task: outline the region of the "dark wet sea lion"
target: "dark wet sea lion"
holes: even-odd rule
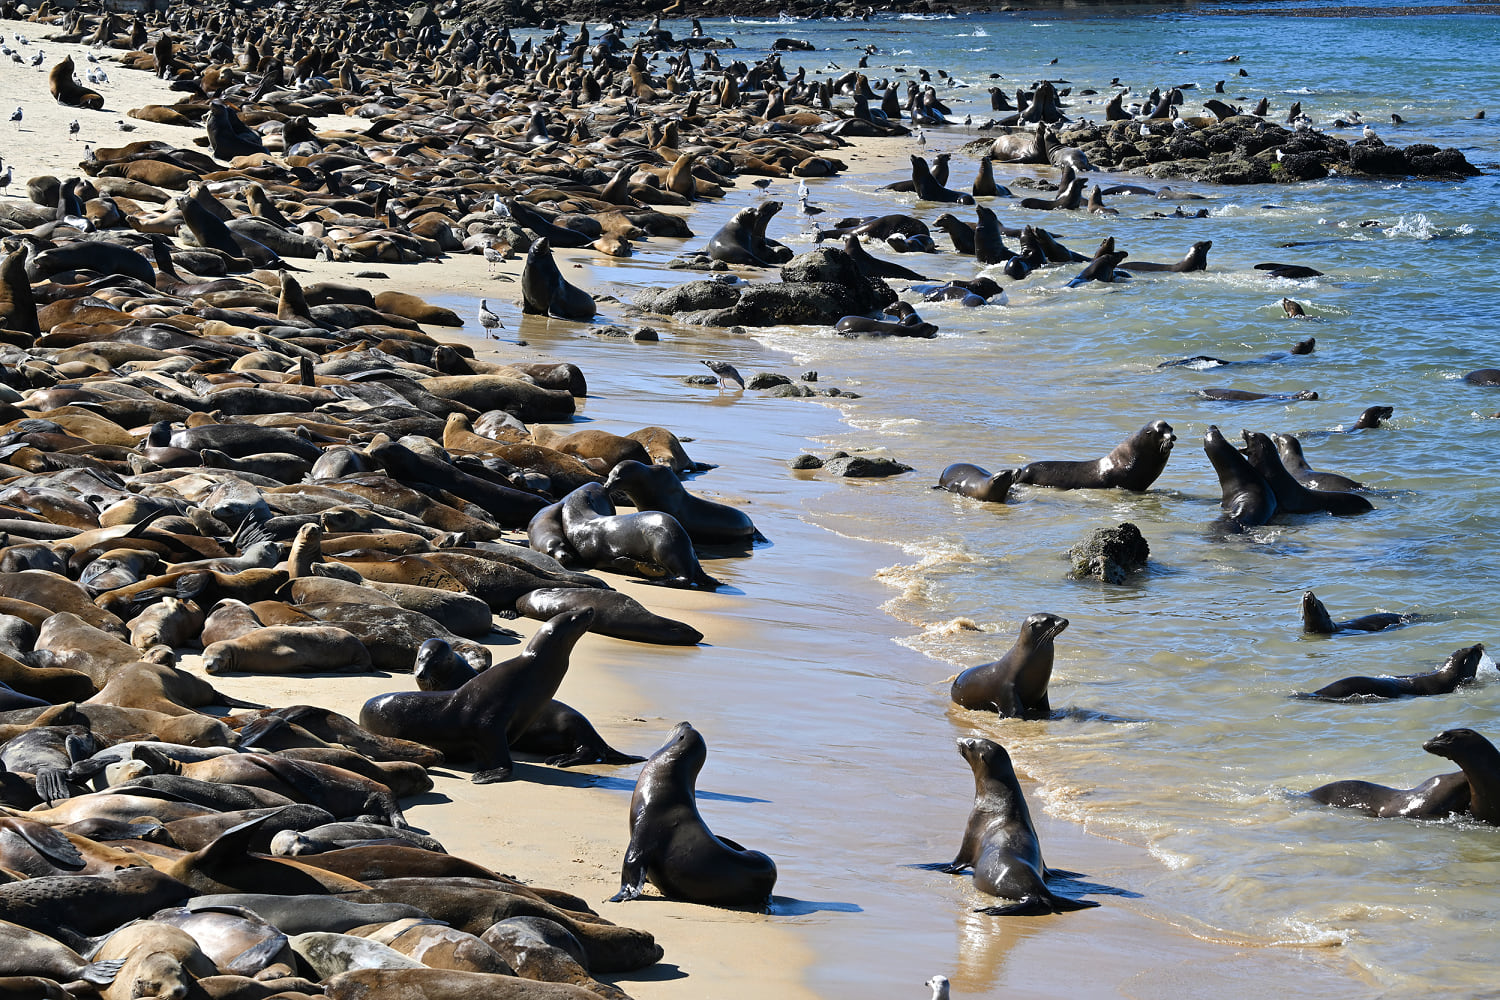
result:
[[[587,567],[607,567],[657,578],[673,586],[697,586],[713,590],[723,585],[702,569],[687,533],[672,515],[656,512],[617,515],[602,485],[589,484],[575,490],[564,500],[561,515],[568,543]]]
[[[1080,273],[1068,282],[1068,287],[1075,287],[1093,282],[1112,283],[1120,280],[1122,275],[1116,269],[1127,255],[1125,251],[1114,251],[1095,256]]]
[[[1309,694],[1300,694],[1301,698],[1322,700],[1365,699],[1383,699],[1426,696],[1450,693],[1463,683],[1474,678],[1484,653],[1483,643],[1455,650],[1440,667],[1432,671],[1417,674],[1388,677],[1373,677],[1357,676],[1340,679]]]
[[[919,201],[926,201],[972,205],[975,199],[969,194],[946,188],[935,179],[928,164],[924,158],[914,154],[910,156],[913,188]]]
[[[1097,907],[1098,902],[1073,899],[1055,894],[1045,883],[1048,873],[1025,799],[1009,757],[1002,746],[985,738],[958,739],[959,752],[971,766],[975,781],[975,798],[960,847],[953,861],[940,870],[957,875],[972,867],[974,887],[989,895],[1015,900],[1007,905],[981,908],[974,911],[994,915],[1041,915]]]
[[[1217,474],[1221,491],[1221,506],[1225,511],[1218,522],[1238,530],[1267,523],[1277,510],[1276,495],[1264,478],[1249,463],[1242,454],[1225,439],[1217,426],[1209,425],[1203,440],[1204,450]]]
[[[955,463],[946,467],[940,475],[939,483],[935,488],[978,500],[1004,503],[1017,473],[1016,469],[1006,469],[992,475],[985,468],[965,463]]]
[[[1157,420],[1141,428],[1101,459],[1092,461],[1052,461],[1032,462],[1017,471],[1014,482],[1062,489],[1089,489],[1121,488],[1139,492],[1148,489],[1163,472],[1176,438],[1171,426],[1164,421]]]
[[[709,240],[707,252],[710,259],[736,265],[769,268],[775,265],[758,254],[756,250],[755,230],[759,211],[752,205],[738,210]]]
[[[540,620],[548,620],[563,612],[583,607],[590,607],[596,614],[589,631],[621,639],[669,645],[695,645],[703,639],[702,633],[688,624],[654,614],[632,598],[618,591],[580,588],[544,588],[529,592],[516,601],[516,610],[528,617]]]
[[[1393,414],[1393,407],[1385,405],[1378,405],[1366,408],[1357,419],[1350,429],[1353,430],[1378,428],[1382,426],[1382,420],[1389,420]]]
[[[593,611],[585,608],[550,619],[533,637],[522,654],[491,667],[455,691],[396,692],[371,698],[361,709],[360,724],[375,733],[430,745],[458,759],[475,760],[479,768],[470,780],[480,784],[510,779],[513,767],[509,748],[552,698],[568,669],[569,653],[592,621]]]
[[[558,268],[547,240],[544,236],[534,241],[527,253],[521,277],[522,311],[529,314],[551,315],[566,319],[583,320],[592,319],[597,310],[593,296],[567,281]]]
[[[1412,788],[1400,789],[1354,779],[1336,781],[1310,790],[1306,795],[1319,803],[1355,810],[1377,818],[1398,817],[1420,819],[1439,819],[1469,810],[1470,788],[1465,774],[1461,771],[1432,777]]]
[[[938,331],[938,326],[921,320],[920,316],[913,313],[895,320],[879,319],[855,315],[841,317],[834,325],[835,332],[846,337],[870,336],[877,337],[902,337],[922,339],[934,339]]]
[[[547,703],[513,745],[515,751],[541,756],[547,765],[559,767],[570,767],[591,764],[621,765],[640,762],[646,758],[625,753],[610,746],[582,713],[564,703],[553,699]]]
[[[1276,495],[1278,511],[1282,513],[1308,513],[1325,511],[1340,516],[1353,516],[1373,510],[1373,506],[1364,497],[1354,493],[1310,490],[1290,474],[1282,463],[1275,445],[1267,435],[1242,430],[1246,458],[1254,469],[1260,473]]]
[[[1170,272],[1181,273],[1204,270],[1207,266],[1207,252],[1212,246],[1212,241],[1205,240],[1194,243],[1186,255],[1180,260],[1171,264],[1165,264],[1130,260],[1127,258],[1123,265],[1128,270],[1138,272]]]
[[[1292,393],[1265,393],[1254,391],[1225,388],[1206,388],[1198,391],[1199,396],[1209,400],[1234,402],[1267,401],[1283,402],[1315,400],[1319,398],[1318,393],[1310,390],[1302,390]]]
[[[1311,634],[1322,634],[1331,635],[1343,631],[1377,632],[1406,625],[1420,620],[1421,616],[1383,612],[1374,613],[1343,621],[1335,621],[1320,600],[1310,591],[1305,591],[1301,599],[1301,610],[1304,632]]]
[[[1445,731],[1424,743],[1423,748],[1428,752],[1452,760],[1461,767],[1470,787],[1469,813],[1476,819],[1492,825],[1500,825],[1500,753],[1490,741],[1472,729],[1460,728]]]
[[[770,857],[713,834],[699,814],[695,797],[695,781],[706,759],[706,745],[701,735],[687,722],[677,724],[665,745],[643,766],[632,797],[630,811],[630,840],[622,868],[621,889],[610,901],[618,902],[640,897],[647,879],[668,898],[715,906],[756,907],[767,905],[776,881],[776,866]]]
[[[1297,480],[1310,489],[1334,492],[1364,489],[1363,484],[1340,474],[1317,471],[1307,465],[1299,439],[1292,435],[1278,434],[1273,438],[1285,467]]]
[[[74,948],[91,946],[88,939],[111,931],[130,920],[145,917],[162,908],[178,904],[193,894],[189,887],[168,875],[146,867],[132,867],[98,875],[54,876],[29,879],[0,886],[0,919],[44,933]]]
[[[620,490],[626,494],[638,510],[670,513],[686,531],[696,544],[728,544],[749,542],[758,534],[751,519],[740,509],[700,497],[685,490],[679,478],[668,467],[627,460],[614,465],[604,485],[607,490]]]
[[[1051,713],[1048,690],[1054,659],[1054,638],[1068,627],[1068,620],[1046,612],[1029,615],[1021,624],[1016,643],[998,660],[968,668],[955,677],[949,695],[955,703],[965,708],[997,711],[1000,716],[1032,719],[1049,717]]]

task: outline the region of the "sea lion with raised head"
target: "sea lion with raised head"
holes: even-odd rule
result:
[[[755,231],[759,212],[753,205],[738,210],[725,225],[713,234],[706,246],[709,259],[735,265],[768,268],[776,265],[756,253]]]
[[[1472,729],[1458,728],[1444,731],[1426,742],[1423,747],[1427,752],[1452,760],[1460,766],[1470,788],[1469,812],[1476,820],[1493,825],[1500,825],[1500,751],[1486,738]]]
[[[1474,678],[1484,654],[1483,643],[1454,650],[1440,668],[1431,671],[1409,675],[1373,677],[1357,676],[1341,679],[1310,693],[1299,693],[1296,697],[1317,700],[1386,699],[1427,696],[1449,693]]]
[[[956,463],[948,466],[941,472],[939,482],[934,488],[978,500],[1004,503],[1017,473],[1016,469],[1005,469],[992,475],[988,470],[975,465],[964,463]]]
[[[645,464],[628,459],[614,466],[604,484],[607,490],[618,490],[626,494],[638,510],[663,512],[673,516],[696,544],[726,544],[749,543],[759,535],[749,516],[736,507],[702,498],[687,491],[675,473],[665,466]]]
[[[571,650],[593,619],[593,610],[585,608],[558,615],[540,628],[520,655],[493,666],[453,691],[404,691],[381,695],[367,701],[360,712],[360,725],[377,734],[426,744],[460,760],[474,760],[479,767],[470,779],[477,784],[508,780],[514,770],[509,748],[553,698],[567,670]]]
[[[706,741],[688,722],[678,723],[667,741],[643,766],[632,797],[629,817],[630,841],[623,861],[620,891],[610,900],[616,903],[640,897],[647,879],[668,898],[722,907],[763,907],[768,903],[778,875],[774,861],[762,852],[747,849],[733,841],[715,835],[700,816],[695,796],[695,781],[706,759]]]
[[[573,491],[563,502],[561,517],[567,541],[585,566],[610,568],[662,580],[672,586],[693,586],[715,589],[723,585],[702,569],[687,532],[671,515],[653,511],[622,515],[617,515],[604,487],[598,484],[588,484]]]
[[[1237,531],[1267,523],[1277,510],[1276,494],[1245,457],[1226,440],[1217,426],[1209,425],[1203,440],[1204,450],[1217,474],[1221,491],[1221,506],[1225,512],[1216,523],[1229,530]]]
[[[997,711],[1000,716],[1031,719],[1046,718],[1051,714],[1048,690],[1054,659],[1054,638],[1068,627],[1068,620],[1049,613],[1036,613],[1022,621],[1016,643],[998,660],[968,668],[955,677],[949,695],[955,703],[965,708]]]
[[[1056,895],[1045,883],[1050,872],[1043,860],[1039,843],[1023,793],[1008,754],[1002,746],[990,740],[970,737],[957,740],[960,753],[971,766],[975,782],[975,798],[955,860],[940,869],[951,874],[961,874],[966,868],[972,869],[974,886],[983,893],[1015,901],[1006,905],[980,908],[974,911],[991,915],[1042,915],[1096,907],[1099,903]]]
[[[543,236],[533,242],[527,253],[521,277],[522,313],[556,316],[563,319],[591,320],[597,312],[594,296],[567,281],[558,268],[547,239]]]
[[[1093,489],[1120,488],[1139,492],[1147,490],[1163,472],[1176,438],[1171,425],[1160,419],[1141,428],[1101,459],[1092,461],[1049,461],[1033,462],[1017,470],[1014,482],[1062,489]]]
[[[1365,488],[1362,483],[1341,475],[1312,469],[1306,462],[1300,442],[1294,435],[1278,434],[1273,437],[1284,466],[1297,480],[1310,489],[1332,492],[1359,490]]]
[[[1304,633],[1330,635],[1346,631],[1375,632],[1399,627],[1423,620],[1421,615],[1378,612],[1343,621],[1335,621],[1322,602],[1309,589],[1301,597],[1301,613]]]
[[[1244,454],[1251,465],[1265,480],[1276,495],[1278,512],[1287,513],[1303,513],[1326,512],[1341,516],[1351,516],[1372,511],[1374,505],[1357,493],[1312,490],[1296,480],[1282,463],[1277,448],[1267,435],[1242,429],[1242,437],[1245,443]]]

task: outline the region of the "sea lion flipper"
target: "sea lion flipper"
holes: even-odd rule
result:
[[[100,986],[111,984],[126,963],[126,958],[116,959],[94,962],[84,968],[80,976],[83,981]]]
[[[45,768],[37,772],[35,776],[35,788],[38,795],[43,801],[49,803],[68,799],[72,797],[72,792],[67,780],[67,770],[59,768]]]
[[[623,902],[639,898],[643,892],[646,873],[645,854],[637,843],[633,834],[622,865],[621,887],[619,891],[608,900],[612,902]]]
[[[85,866],[84,858],[78,848],[59,831],[35,822],[21,822],[6,828],[4,836],[18,836],[56,867],[75,871]]]

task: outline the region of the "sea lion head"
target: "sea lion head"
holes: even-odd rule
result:
[[[1158,420],[1143,427],[1138,436],[1143,444],[1151,444],[1164,455],[1170,452],[1176,440],[1172,426],[1163,420]]]
[[[1026,618],[1022,625],[1022,632],[1030,641],[1034,645],[1050,641],[1066,629],[1070,624],[1068,620],[1059,616],[1048,613],[1036,613]]]

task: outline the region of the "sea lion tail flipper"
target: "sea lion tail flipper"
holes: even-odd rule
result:
[[[86,863],[80,851],[62,832],[38,823],[30,822],[23,822],[8,828],[26,841],[29,845],[56,867],[75,871],[84,867]]]
[[[268,706],[232,697],[214,689],[212,704],[238,709],[259,710],[267,708]]]
[[[599,763],[610,765],[622,765],[643,762],[647,758],[622,752],[606,745],[600,757]]]
[[[254,508],[248,511],[233,535],[231,541],[236,550],[242,553],[249,547],[261,542],[276,541],[274,535],[266,529],[264,520],[259,511]]]
[[[67,779],[67,770],[59,768],[44,768],[35,773],[35,788],[38,795],[43,801],[49,803],[69,799],[73,794]]]
[[[1051,868],[1045,868],[1045,876],[1048,878],[1055,878],[1065,880],[1077,880],[1087,878],[1084,874],[1067,870]]]
[[[693,577],[692,584],[701,588],[711,590],[717,590],[725,586],[724,583],[711,576],[699,568]]]
[[[99,986],[110,985],[126,963],[127,958],[121,958],[90,963],[83,969],[79,978],[86,982]]]
[[[752,539],[752,543],[769,543],[770,539],[766,536],[757,528],[753,530]]]

